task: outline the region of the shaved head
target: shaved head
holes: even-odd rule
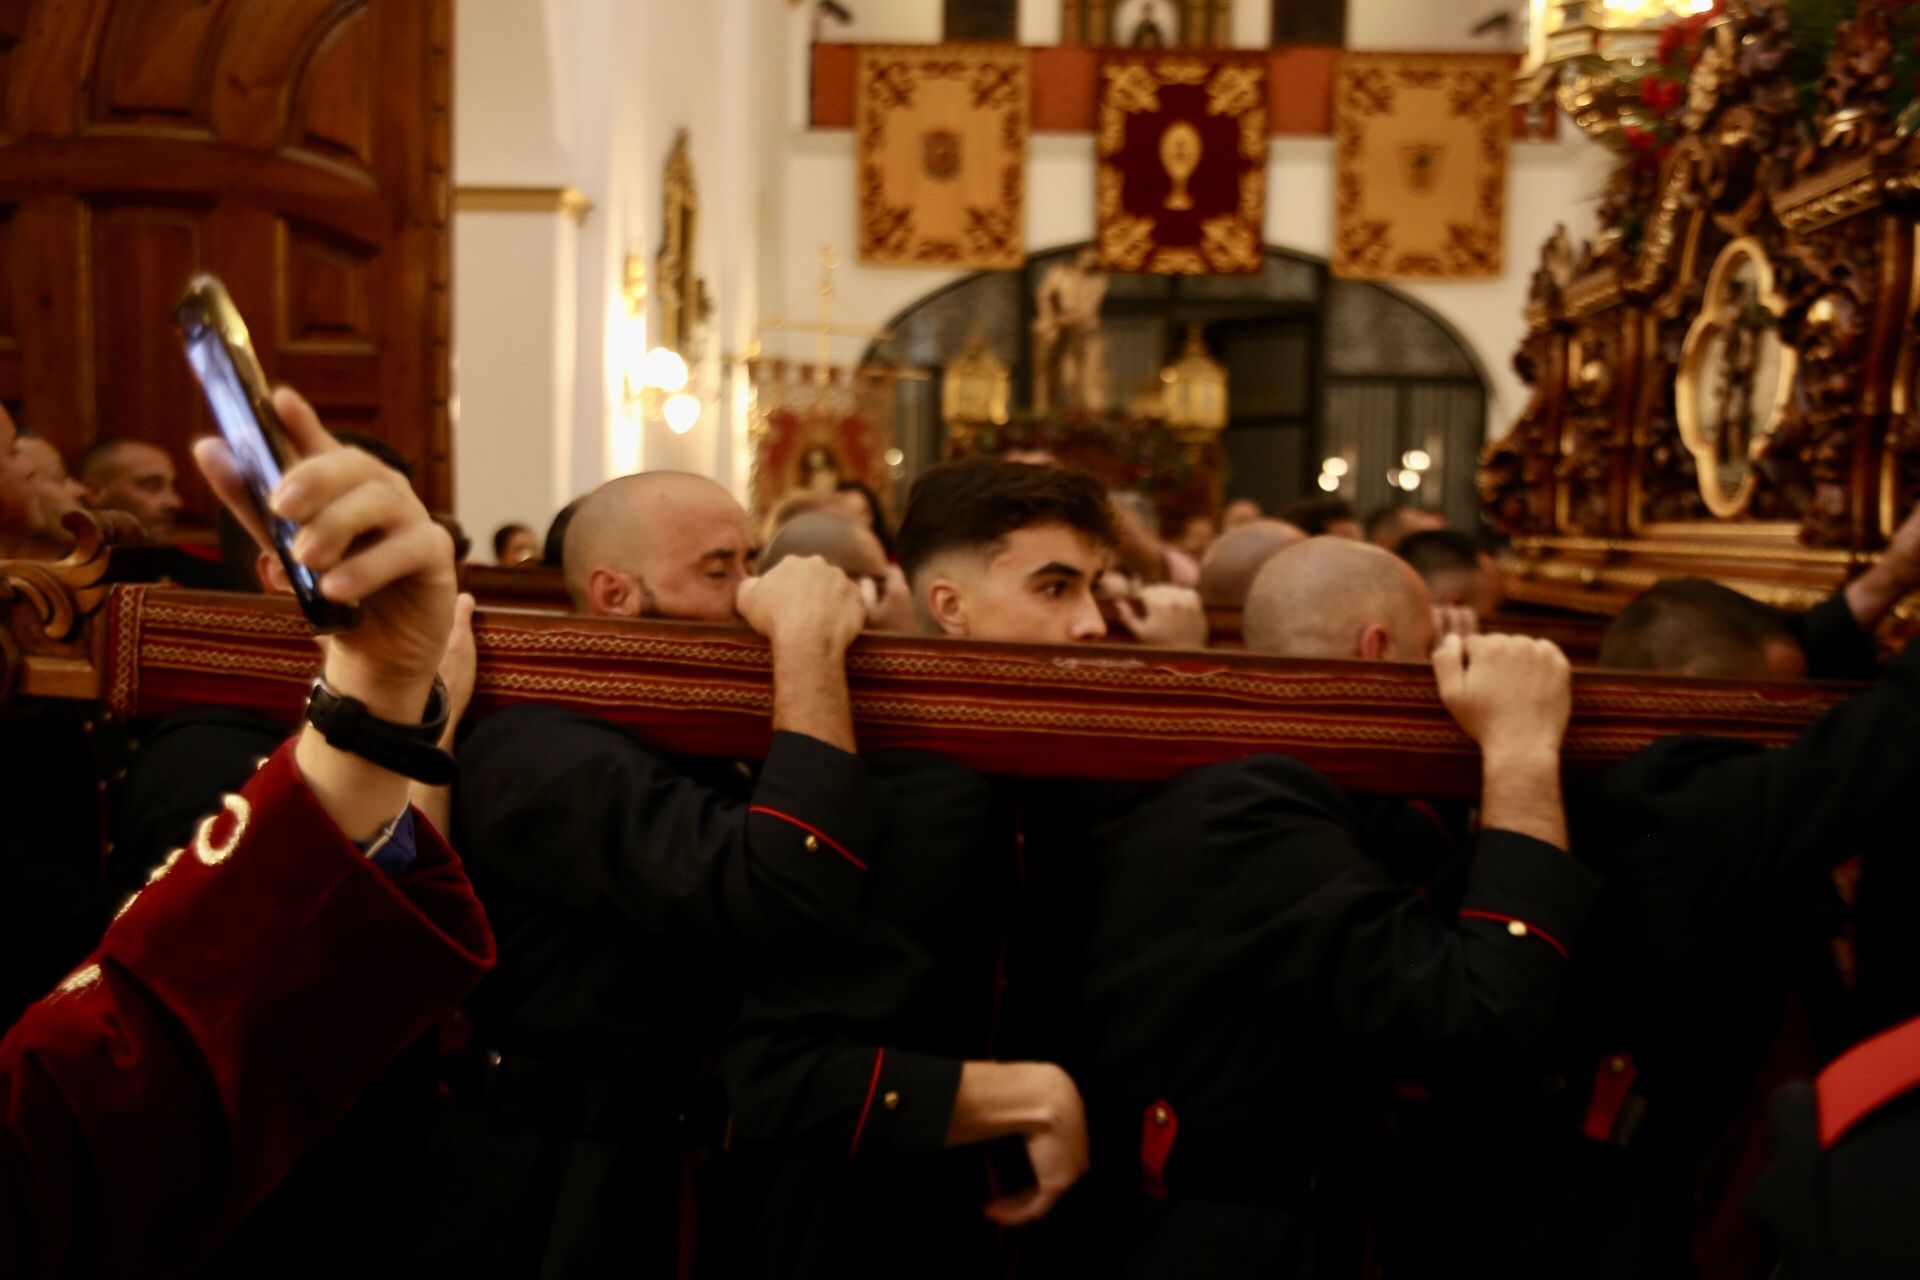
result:
[[[1307,535],[1294,525],[1279,520],[1261,520],[1233,529],[1218,539],[1207,551],[1201,566],[1200,590],[1206,605],[1238,608],[1244,606],[1253,583],[1260,571],[1274,555],[1306,539]]]
[[[565,533],[564,566],[567,585],[577,611],[612,616],[649,616],[722,622],[734,617],[734,599],[753,559],[745,512],[727,490],[707,478],[685,473],[655,472],[615,478],[581,501]]]
[[[1299,658],[1425,660],[1432,645],[1431,599],[1422,580],[1405,562],[1378,547],[1349,539],[1322,536],[1304,541],[1272,557],[1258,574],[1248,595],[1243,622],[1246,645],[1252,651]]]
[[[878,538],[870,529],[843,515],[822,511],[799,516],[787,522],[763,553],[758,571],[765,573],[787,557],[819,556],[854,578],[886,576],[888,562]]]

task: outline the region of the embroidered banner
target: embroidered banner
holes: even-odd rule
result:
[[[938,265],[986,269],[1019,267],[1025,263],[1024,202],[1031,87],[1028,52],[1015,47],[923,46],[862,46],[859,57],[856,122],[860,258],[877,265]]]
[[[1350,53],[1343,57],[1335,82],[1336,201],[1334,275],[1355,279],[1467,279],[1499,276],[1502,271],[1513,65],[1509,55]]]
[[[1267,63],[1263,57],[1188,51],[1164,54],[1111,54],[1101,65],[1097,152],[1098,244],[1102,267],[1108,271],[1166,274],[1252,274],[1263,269],[1268,139]]]
[[[1159,781],[1194,767],[1265,751],[1295,756],[1343,785],[1420,796],[1474,795],[1479,783],[1479,752],[1443,709],[1429,668],[1382,663],[1287,661],[1236,653],[997,645],[915,637],[867,636],[855,644],[847,663],[861,748],[930,750],[995,775]],[[633,728],[667,751],[731,759],[765,755],[770,735],[770,660],[765,642],[742,628],[489,611],[475,618],[478,676],[471,716],[527,701],[572,707]],[[291,599],[119,585],[106,602],[101,681],[108,712],[123,718],[154,717],[208,704],[253,708],[295,723],[319,661],[310,630]],[[1770,685],[1579,672],[1564,755],[1571,771],[1590,772],[1674,733],[1717,734],[1780,747],[1853,690],[1835,685]]]

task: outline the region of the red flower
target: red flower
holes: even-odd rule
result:
[[[1633,151],[1644,154],[1654,151],[1660,143],[1655,135],[1636,126],[1629,125],[1624,127],[1623,135],[1628,145]]]
[[[1654,112],[1664,113],[1678,107],[1685,100],[1685,91],[1679,82],[1650,75],[1639,82],[1639,92],[1642,102]]]

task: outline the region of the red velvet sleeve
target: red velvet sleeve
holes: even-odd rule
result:
[[[0,1048],[0,1274],[24,1277],[70,1273],[164,1276],[194,1263],[333,1124],[395,1055],[449,1012],[493,962],[493,939],[458,861],[426,822],[418,823],[419,860],[398,880],[375,869],[330,820],[298,778],[289,745],[276,754],[124,908],[94,955],[12,1028]]]

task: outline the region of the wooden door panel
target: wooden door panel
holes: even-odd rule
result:
[[[215,31],[223,6],[199,0],[147,0],[138,4],[117,3],[107,12],[94,63],[85,82],[91,85],[88,118],[89,126],[193,128],[211,131],[205,88],[210,71],[210,35]]]
[[[350,13],[325,34],[312,59],[296,99],[288,140],[298,148],[370,171],[375,168],[374,111],[378,48],[368,9]]]
[[[90,221],[92,232],[95,438],[132,437],[150,441],[170,451],[181,471],[181,493],[188,502],[204,502],[207,497],[198,476],[185,466],[193,439],[211,429],[191,372],[183,358],[171,314],[183,282],[204,266],[210,210],[204,208],[129,205],[94,208]]]
[[[451,503],[447,429],[449,300],[450,0],[29,0],[22,40],[0,65],[0,213],[0,320],[0,394],[71,454],[105,435],[139,435],[171,450],[185,475],[189,440],[211,426],[179,351],[170,311],[194,270],[219,273],[243,310],[267,375],[299,386],[338,426],[374,430],[417,463],[423,496],[440,508]],[[212,515],[211,497],[189,476],[182,491],[196,514]]]

